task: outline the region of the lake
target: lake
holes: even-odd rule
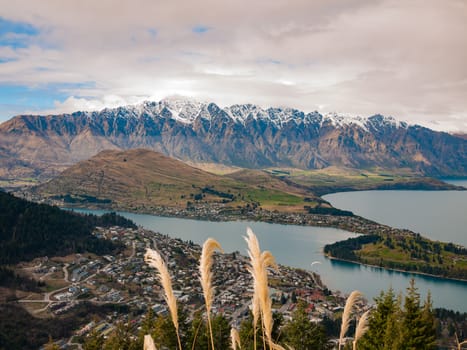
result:
[[[367,299],[371,300],[383,290],[387,290],[391,286],[397,291],[404,291],[409,284],[412,274],[397,272],[327,259],[322,255],[322,249],[325,244],[356,236],[343,230],[330,228],[299,226],[244,221],[220,222],[201,221],[186,219],[161,217],[149,215],[126,213],[121,214],[148,229],[186,240],[190,240],[201,245],[209,236],[218,240],[226,252],[239,251],[246,256],[246,244],[243,238],[246,233],[246,227],[251,227],[258,236],[262,250],[270,250],[276,258],[277,262],[281,264],[307,269],[319,273],[323,281],[331,290],[349,293],[353,290],[357,289],[364,293]],[[415,276],[416,284],[424,300],[428,289],[432,293],[435,306],[466,312],[467,308],[465,301],[467,294],[467,282],[454,281],[423,276]],[[99,214],[103,211],[84,211]],[[320,263],[310,266],[315,260]]]
[[[355,214],[393,227],[409,229],[431,239],[460,244],[467,247],[467,191],[420,191],[389,190],[385,191],[373,191],[345,192],[330,194],[322,197],[337,208],[351,211]],[[447,182],[461,186],[467,186],[467,178],[458,180],[446,180]]]

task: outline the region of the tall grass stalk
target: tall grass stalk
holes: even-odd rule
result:
[[[356,328],[355,335],[353,342],[353,350],[357,350],[357,343],[360,338],[368,331],[369,325],[368,325],[370,310],[368,310],[364,313],[363,313],[359,320]]]
[[[163,288],[165,293],[164,297],[168,305],[172,320],[173,324],[175,328],[178,342],[179,350],[182,350],[181,342],[179,333],[178,316],[177,306],[176,299],[174,295],[172,287],[171,278],[166,265],[159,253],[156,251],[148,248],[144,257],[146,262],[151,266],[157,269],[160,282]]]
[[[250,228],[247,228],[247,237],[245,237],[248,247],[248,252],[251,262],[251,266],[248,271],[253,275],[254,287],[253,305],[258,301],[262,322],[262,327],[270,349],[277,349],[277,345],[273,341],[271,336],[273,323],[272,314],[272,302],[269,296],[267,268],[272,267],[276,268],[275,260],[272,254],[268,251],[261,252],[258,241],[256,236]]]
[[[240,336],[238,332],[235,328],[231,328],[231,334],[230,332],[231,342],[231,346],[233,350],[236,350],[238,345],[239,350],[240,348],[241,350],[241,345]]]
[[[358,291],[353,291],[348,297],[345,305],[343,314],[339,340],[339,350],[341,349],[344,337],[347,332],[351,318],[352,313],[356,302],[362,295],[362,293]]]
[[[463,341],[464,342],[459,342],[459,340],[457,334],[458,333],[455,333],[457,346],[457,349],[460,350],[462,349],[463,345],[467,345],[467,340]]]
[[[253,322],[254,342],[254,349],[256,349],[256,337],[257,331],[256,333],[258,321],[260,317],[260,308],[259,301],[256,294],[254,294],[252,300],[252,306]]]
[[[210,314],[214,292],[212,284],[212,273],[211,268],[213,263],[213,259],[212,257],[215,250],[223,251],[220,245],[215,239],[208,238],[203,245],[199,268],[200,272],[200,279],[203,291],[204,296],[207,315],[208,325],[210,334],[211,342],[212,349],[214,350],[214,344],[211,321]]]
[[[149,334],[144,336],[144,345],[143,350],[157,350],[156,345],[155,347],[154,341],[151,335],[150,336]]]

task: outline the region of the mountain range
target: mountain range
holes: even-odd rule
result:
[[[105,149],[123,150],[137,148],[147,148],[184,161],[218,163],[249,168],[288,167],[307,169],[318,169],[333,166],[362,169],[366,168],[403,169],[428,176],[467,176],[467,139],[442,132],[437,132],[421,126],[408,124],[378,114],[367,118],[343,116],[336,114],[323,115],[317,112],[307,113],[291,108],[263,108],[250,104],[234,105],[223,109],[213,103],[206,103],[177,98],[93,112],[77,112],[69,114],[38,116],[30,115],[19,115],[0,125],[0,179],[30,177],[44,179],[52,177],[71,165],[88,158]]]

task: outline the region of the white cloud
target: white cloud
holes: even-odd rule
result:
[[[36,1],[19,0],[15,1],[0,0],[3,17],[32,24],[41,30],[33,46],[14,51],[0,47],[0,56],[16,57],[16,61],[0,64],[0,82],[34,86],[46,83],[72,83],[95,82],[95,86],[73,88],[65,101],[56,103],[56,110],[69,112],[75,109],[98,109],[150,98],[159,99],[167,95],[180,94],[214,101],[222,105],[247,102],[269,105],[288,105],[308,111],[317,109],[342,111],[362,115],[381,113],[430,126],[448,129],[458,128],[467,131],[467,40],[467,4],[461,0],[436,1],[356,0],[343,2],[338,0],[250,1],[223,2],[207,0],[193,2],[140,0],[136,2],[117,0],[67,2],[58,0]],[[208,31],[199,36],[191,30],[197,26],[209,27]]]

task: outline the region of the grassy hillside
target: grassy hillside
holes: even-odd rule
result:
[[[421,176],[406,169],[391,170],[379,169],[359,169],[332,167],[316,170],[287,169],[275,168],[267,169],[267,172],[294,186],[303,186],[308,188],[319,196],[329,193],[335,192],[382,189],[416,189],[439,190],[453,190],[459,188],[436,179]]]
[[[143,208],[149,209],[153,207],[162,206],[185,208],[189,206],[208,205],[231,207],[253,206],[271,210],[277,209],[287,211],[304,211],[304,204],[313,205],[308,198],[313,194],[304,188],[288,185],[281,180],[261,171],[243,170],[227,176],[216,175],[188,165],[182,162],[152,151],[141,149],[123,151],[104,151],[89,160],[83,161],[69,168],[58,177],[38,187],[33,191],[41,197],[64,202],[71,205],[96,205],[136,210]]]
[[[417,234],[409,235],[383,235],[366,235],[338,242],[325,246],[324,252],[332,257],[356,262],[389,268],[431,274],[439,276],[467,280],[467,249],[453,244],[429,240]]]

